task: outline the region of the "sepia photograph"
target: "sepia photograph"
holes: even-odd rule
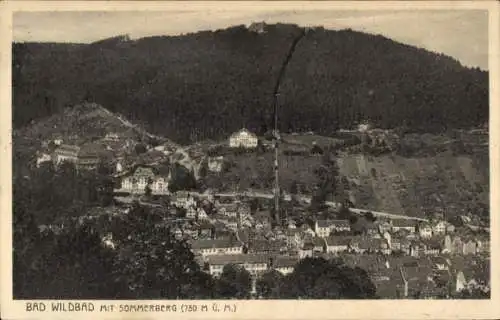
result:
[[[31,304],[25,311],[86,311],[92,304],[63,302],[69,300],[450,300],[491,299],[490,144],[490,19],[488,9],[390,9],[323,8],[249,3],[227,9],[223,3],[205,10],[187,3],[164,10],[62,10],[18,11],[11,14],[11,66],[12,300],[59,300],[59,304]],[[154,305],[130,306],[130,311],[142,312]]]

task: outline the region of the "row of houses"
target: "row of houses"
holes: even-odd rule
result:
[[[230,264],[240,266],[246,269],[252,276],[257,277],[268,271],[275,270],[284,275],[286,275],[293,272],[295,265],[298,263],[299,259],[287,256],[271,256],[264,254],[237,254],[233,255],[212,255],[203,260],[204,266],[212,276],[217,277],[221,275],[225,266]]]
[[[383,221],[375,223],[372,227],[373,230],[366,230],[375,233],[393,232],[391,233],[404,232],[413,234],[418,233],[420,238],[427,239],[434,236],[443,235],[447,233],[452,233],[455,231],[455,227],[451,224],[444,221],[437,221],[433,223],[417,223],[416,221],[403,219],[397,219],[386,222]],[[323,238],[329,236],[333,233],[351,231],[351,226],[348,220],[319,220],[315,222],[315,229],[316,235]]]
[[[52,152],[39,152],[36,161],[36,166],[39,167],[44,163],[51,162],[55,165],[58,166],[65,162],[73,163],[78,169],[94,169],[106,158],[112,158],[110,152],[104,150],[95,144],[88,144],[81,147],[74,145],[61,144],[55,148]]]

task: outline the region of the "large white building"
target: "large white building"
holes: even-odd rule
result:
[[[120,191],[133,193],[138,194],[144,194],[147,186],[151,187],[152,194],[169,194],[168,186],[170,178],[167,172],[163,174],[156,172],[153,168],[146,166],[137,166],[130,172],[122,176],[121,187]]]
[[[218,255],[236,255],[243,254],[243,246],[241,243],[233,241],[226,239],[201,239],[194,242],[190,245],[194,254],[199,255],[205,256]]]
[[[241,130],[232,134],[229,139],[229,146],[232,148],[237,148],[241,147],[250,149],[251,148],[256,148],[258,144],[258,136],[251,132],[246,129],[241,129]]]

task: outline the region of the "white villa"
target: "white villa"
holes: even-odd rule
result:
[[[256,148],[258,144],[258,136],[251,132],[246,129],[241,129],[241,130],[232,134],[229,139],[229,146],[232,148],[236,148],[241,147],[250,149],[251,148]]]
[[[121,187],[119,191],[124,192],[128,192],[138,194],[144,194],[147,186],[149,185],[152,194],[169,194],[168,185],[170,178],[167,174],[162,175],[157,172],[152,168],[147,166],[137,166],[133,171],[126,174],[122,177]]]

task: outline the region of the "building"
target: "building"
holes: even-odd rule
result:
[[[195,219],[197,214],[197,211],[195,207],[193,206],[191,206],[186,209],[186,218],[191,219]]]
[[[411,233],[415,233],[416,229],[416,225],[414,221],[405,219],[397,219],[392,221],[392,232],[397,232],[401,230],[405,230]]]
[[[237,212],[240,218],[246,217],[250,217],[251,215],[251,209],[249,204],[245,203],[239,203],[237,207]]]
[[[331,220],[330,223],[330,228],[331,232],[348,232],[352,229],[350,229],[350,224],[348,220]]]
[[[265,22],[253,22],[248,28],[249,31],[254,32],[260,34],[265,32],[266,24]]]
[[[299,259],[303,259],[307,257],[311,257],[313,256],[314,244],[310,243],[304,243],[302,247],[298,250]]]
[[[286,241],[288,247],[299,247],[301,244],[302,237],[301,230],[299,229],[287,229],[285,233],[287,238]]]
[[[115,142],[120,140],[120,136],[116,133],[112,132],[111,133],[107,133],[104,138],[105,141],[110,141]]]
[[[90,170],[92,169],[96,169],[101,161],[100,157],[97,151],[95,151],[87,149],[88,150],[81,150],[78,155],[77,166],[80,169],[86,169]]]
[[[217,173],[222,171],[223,170],[224,158],[223,156],[218,156],[216,157],[209,157],[208,160],[208,170],[211,172],[215,172]]]
[[[197,203],[193,196],[188,192],[184,191],[179,191],[174,194],[171,200],[171,204],[177,207],[186,209],[190,207],[196,207]]]
[[[446,229],[446,233],[454,233],[456,228],[455,227],[453,224],[447,223]]]
[[[285,275],[289,274],[293,272],[295,266],[299,261],[298,259],[294,257],[284,256],[278,256],[273,260],[271,260],[272,267],[277,271],[284,275]]]
[[[480,253],[486,253],[490,252],[490,242],[488,238],[487,237],[483,237],[477,240],[477,252]]]
[[[95,169],[99,164],[104,156],[109,156],[109,153],[106,153],[102,146],[95,144],[87,144],[81,147],[74,145],[61,144],[58,148],[55,149],[53,159],[56,165],[60,165],[61,163],[66,162],[72,163],[79,169]]]
[[[382,238],[371,238],[363,237],[357,241],[357,248],[352,246],[354,251],[361,253],[379,253],[390,254],[391,250],[389,244],[386,239]]]
[[[318,220],[315,224],[315,230],[314,230],[317,236],[320,237],[324,238],[329,236],[333,232],[346,232],[350,231],[350,225],[349,221],[345,220]]]
[[[272,222],[271,213],[269,210],[261,210],[263,211],[258,211],[253,217],[256,224],[261,224],[264,228],[268,228],[271,227],[271,220]]]
[[[425,255],[435,255],[433,256],[439,255],[443,251],[443,247],[442,242],[437,239],[425,239],[427,240],[423,240],[423,244],[424,252]]]
[[[312,242],[314,246],[313,251],[316,253],[324,253],[326,248],[326,242],[324,238],[316,237],[315,236],[312,240]]]
[[[54,151],[54,160],[57,166],[64,162],[68,162],[72,163],[77,164],[78,159],[78,155],[80,151],[80,147],[74,145],[70,145],[62,144]]]
[[[137,166],[129,172],[123,175],[122,178],[120,192],[127,192],[135,194],[144,194],[148,185],[152,192],[150,193],[160,195],[169,194],[168,186],[170,179],[170,174],[167,172],[161,172],[149,166]]]
[[[206,212],[203,208],[197,208],[197,218],[200,220],[208,220],[209,218]]]
[[[214,255],[234,255],[243,254],[243,245],[237,241],[233,241],[229,239],[198,239],[200,240],[193,241],[191,245],[192,251],[197,255],[207,256]]]
[[[258,136],[253,133],[252,133],[246,129],[242,129],[242,130],[232,134],[229,139],[229,146],[232,148],[245,148],[249,149],[256,148],[258,145]]]
[[[259,239],[249,243],[248,253],[263,254],[277,255],[286,250],[286,242],[275,240]]]
[[[451,244],[451,248],[450,253],[455,254],[463,254],[463,251],[464,243],[461,238],[462,237],[456,236],[452,238]]]
[[[443,244],[443,248],[442,252],[445,253],[452,253],[453,249],[453,245],[451,236],[448,233],[444,238]]]
[[[227,228],[234,231],[238,230],[239,220],[235,218],[230,217],[227,219],[226,226]]]
[[[343,237],[332,236],[325,238],[326,246],[326,253],[332,253],[337,254],[348,250],[351,242],[351,239],[347,237]]]
[[[432,263],[433,268],[436,270],[449,270],[449,268],[450,262],[445,258],[441,256],[434,256],[436,257],[431,257],[430,260]]]
[[[216,208],[218,213],[225,216],[235,218],[237,217],[237,204],[233,203],[229,203],[231,204],[218,204]]]
[[[368,122],[364,122],[360,124],[359,124],[357,129],[359,133],[360,132],[364,133],[367,132],[369,129],[370,131],[371,126]]]
[[[324,238],[329,236],[331,232],[329,220],[319,220],[315,222],[315,230],[314,230],[317,236],[320,237]]]
[[[50,154],[42,153],[40,154],[39,154],[37,158],[36,163],[37,168],[39,168],[41,165],[43,163],[52,161],[52,156]]]
[[[378,227],[378,233],[382,234],[388,231],[391,231],[392,229],[392,225],[390,222],[386,221],[378,221],[378,220],[373,224]]]
[[[445,221],[439,221],[432,226],[433,230],[434,235],[443,234],[446,232],[447,224]]]
[[[468,239],[467,241],[463,243],[463,245],[462,254],[467,255],[473,255],[477,254],[477,242],[474,240],[476,239]]]
[[[241,254],[228,255],[219,255],[219,254],[208,256],[206,258],[206,263],[208,264],[210,276],[218,277],[222,274],[223,270],[226,265],[234,265],[242,267],[246,269],[251,275],[256,276],[262,274],[268,270],[269,266],[269,259],[267,255],[257,254]]]
[[[202,222],[197,228],[197,230],[199,238],[210,239],[215,237],[215,227],[213,224],[206,222]]]
[[[433,230],[431,226],[431,225],[424,223],[420,225],[419,226],[419,236],[424,239],[426,239],[431,238],[433,234]]]

